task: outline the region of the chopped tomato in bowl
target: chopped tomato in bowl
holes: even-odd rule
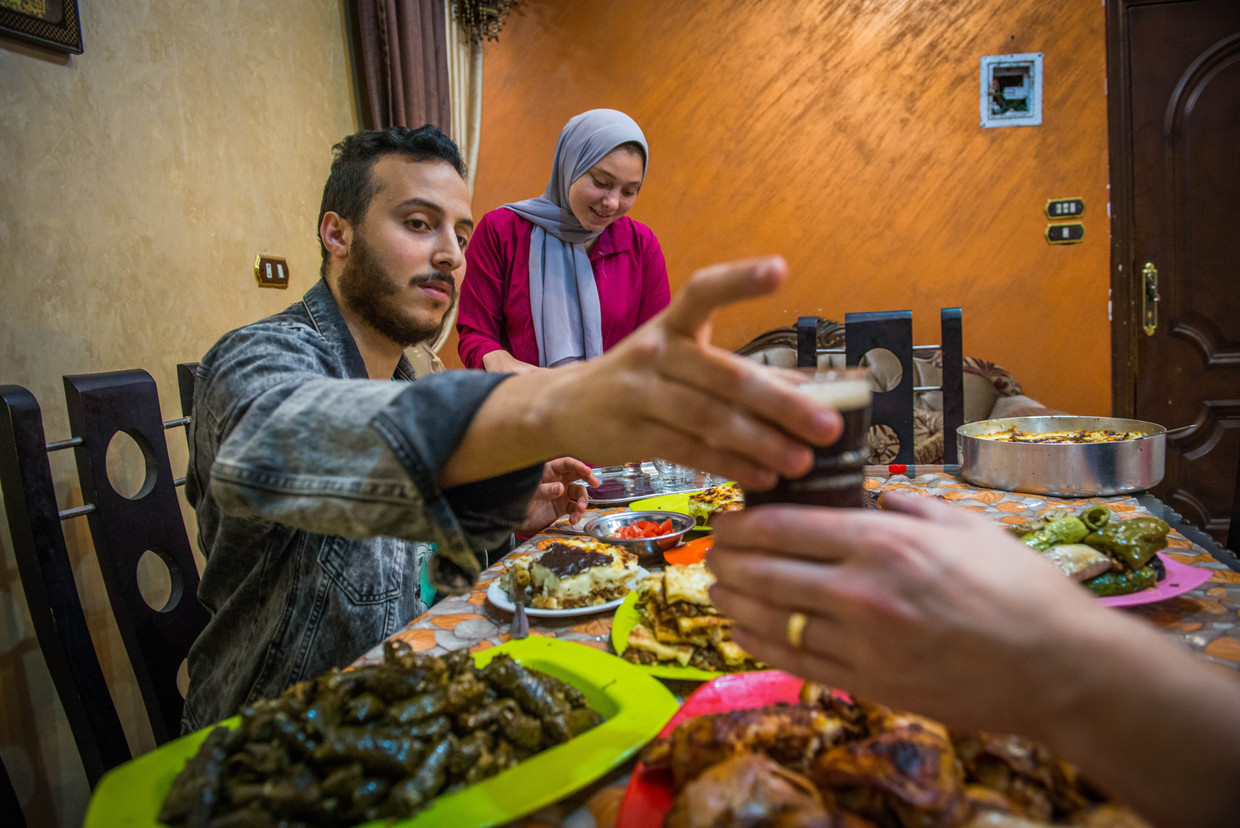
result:
[[[660,565],[664,562],[663,553],[679,544],[684,536],[694,525],[694,519],[686,514],[675,512],[650,510],[638,512],[631,511],[606,514],[591,520],[584,528],[585,532],[604,542],[621,546],[636,554],[643,565]]]
[[[659,522],[647,520],[639,520],[629,524],[620,526],[615,530],[611,537],[622,539],[651,538],[669,534],[676,531],[670,518]]]

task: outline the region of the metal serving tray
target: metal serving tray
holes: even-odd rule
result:
[[[992,419],[964,424],[957,429],[960,475],[971,483],[989,488],[1054,496],[1094,496],[1127,494],[1151,488],[1162,481],[1165,465],[1165,427],[1150,422],[1106,417],[1047,416]],[[1011,443],[982,439],[978,436],[1014,428],[1027,432],[1102,430],[1140,432],[1143,437],[1110,443],[1043,444]]]

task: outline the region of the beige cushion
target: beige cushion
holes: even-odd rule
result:
[[[1047,408],[1026,396],[1015,378],[999,366],[982,359],[965,357],[963,368],[964,422],[1012,416],[1032,416],[1065,413]],[[942,392],[936,390],[915,393],[914,428],[916,463],[942,463]],[[876,386],[880,389],[894,387],[901,380],[899,360],[886,349],[867,354],[869,367]],[[931,387],[941,385],[941,351],[914,353],[914,387]],[[796,350],[786,337],[747,355],[762,363],[784,367],[796,367]],[[897,448],[894,433],[882,426],[873,428],[870,436],[871,462],[880,463],[891,462]],[[844,353],[819,355],[819,367],[844,367]]]
[[[1048,408],[1023,394],[1003,397],[997,400],[989,418],[1028,417],[1060,415],[1067,413],[1065,412]]]
[[[989,418],[992,407],[1000,396],[999,392],[987,377],[965,371],[963,379],[964,403],[964,420],[968,422]],[[877,349],[869,354],[863,362],[870,370],[876,389],[893,389],[900,381],[902,372],[899,360],[890,350]],[[942,371],[936,353],[923,356],[915,356],[913,361],[916,374],[913,380],[915,387],[940,386]],[[771,347],[748,356],[764,364],[790,368],[796,365],[796,351],[786,347]],[[942,411],[942,391],[916,393],[915,407],[935,411]],[[845,355],[840,353],[818,355],[819,368],[839,368],[845,366]]]
[[[784,347],[773,347],[748,355],[748,358],[763,364],[786,368],[796,368],[796,350]]]
[[[990,418],[992,410],[1000,394],[992,382],[985,377],[965,370],[963,376],[964,422],[972,422]],[[915,386],[940,386],[942,381],[941,359],[938,351],[923,358],[915,355],[914,362],[918,375],[915,381]],[[918,392],[915,407],[936,411],[942,411],[942,391]]]

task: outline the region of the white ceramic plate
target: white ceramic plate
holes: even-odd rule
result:
[[[526,614],[531,617],[570,617],[594,614],[615,609],[626,599],[627,595],[605,603],[565,609],[543,609],[526,606]],[[516,608],[501,585],[502,575],[493,580],[487,590],[487,599],[498,608],[512,613]],[[637,576],[629,582],[629,589],[634,588],[639,581],[650,574],[646,569],[639,567]]]

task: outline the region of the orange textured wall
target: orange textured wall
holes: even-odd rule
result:
[[[648,180],[631,215],[653,227],[665,248],[674,291],[696,267],[726,259],[776,251],[788,259],[794,279],[778,297],[722,313],[714,340],[731,348],[805,313],[841,319],[849,311],[912,309],[917,343],[938,343],[938,308],[963,307],[966,353],[992,360],[1012,371],[1032,398],[1080,414],[1109,414],[1108,248],[1104,6],[1081,0],[784,0],[779,3],[521,0],[513,9],[497,43],[486,44],[482,134],[474,208],[478,215],[504,202],[540,194],[548,178],[555,139],[567,118],[593,106],[624,109],[642,125],[652,150]],[[979,125],[979,59],[984,55],[1043,52],[1046,81],[1043,126],[983,129]],[[1086,201],[1084,244],[1048,246],[1043,211],[1047,198],[1080,196]],[[457,365],[454,339],[443,355]]]

